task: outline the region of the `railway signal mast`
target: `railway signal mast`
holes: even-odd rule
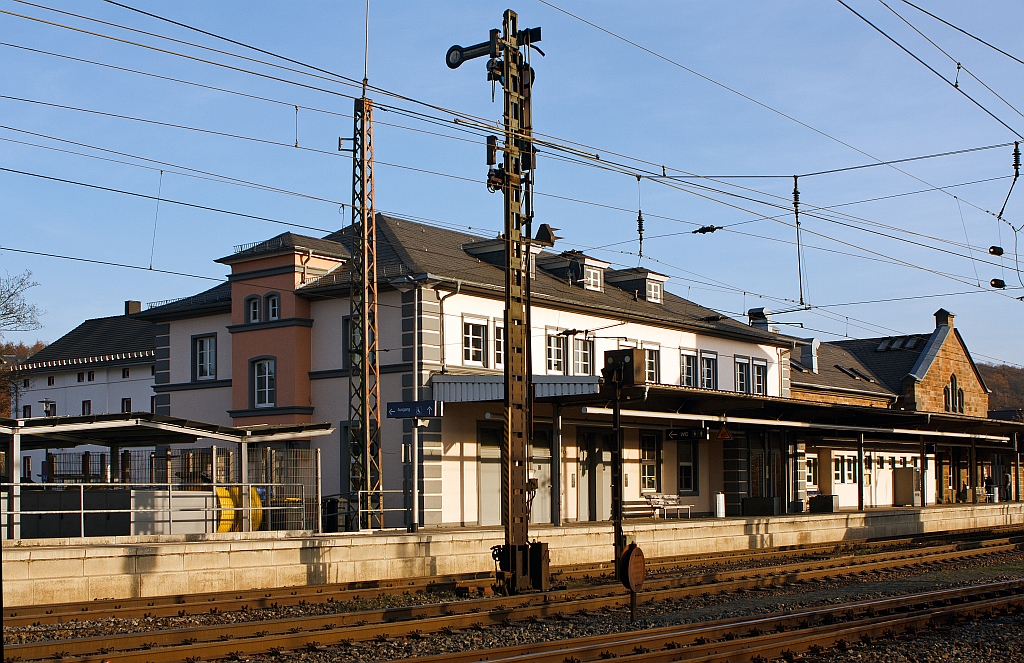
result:
[[[534,71],[529,63],[529,48],[541,39],[541,28],[519,29],[516,12],[505,10],[502,30],[491,29],[488,41],[468,47],[452,46],[446,56],[447,67],[455,69],[467,60],[487,56],[487,80],[502,87],[504,102],[504,138],[500,149],[495,135],[487,138],[487,188],[493,192],[501,189],[504,197],[505,281],[505,376],[504,439],[501,448],[501,510],[505,533],[504,544],[491,550],[498,567],[498,580],[509,593],[547,589],[549,584],[547,543],[529,542],[528,468],[530,389],[529,277],[531,257],[532,188],[536,154],[532,138],[531,100]],[[497,163],[498,149],[503,153],[503,162]]]

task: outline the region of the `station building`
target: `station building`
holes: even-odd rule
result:
[[[988,418],[988,391],[948,310],[937,311],[933,331],[918,335],[826,343],[779,334],[765,309],[750,310],[748,321],[735,320],[666,291],[667,276],[643,268],[619,269],[579,251],[560,251],[549,241],[535,244],[532,263],[531,361],[535,401],[530,471],[538,483],[530,518],[536,525],[608,520],[610,513],[611,404],[599,375],[605,351],[634,347],[643,353],[646,381],[623,392],[625,501],[639,514],[653,515],[658,504],[676,506],[660,515],[716,515],[756,516],[831,510],[1020,498],[1016,443],[1021,424]],[[127,396],[162,415],[233,427],[331,423],[333,435],[269,444],[321,450],[323,494],[346,497],[348,472],[349,272],[351,228],[318,239],[289,233],[236,249],[217,261],[231,269],[227,283],[195,295],[115,317],[135,329],[144,349],[119,336],[102,356],[136,353],[147,396]],[[388,527],[402,527],[412,520],[412,476],[418,476],[417,522],[437,526],[498,526],[504,349],[503,242],[380,215],[377,219],[381,401],[443,400],[444,416],[430,419],[383,419],[381,431]],[[88,398],[73,390],[84,365],[73,355],[78,329],[42,351],[63,359],[29,358],[27,401],[50,399],[63,415]],[[97,360],[110,375],[136,368]],[[33,411],[13,412],[13,416],[53,414]]]

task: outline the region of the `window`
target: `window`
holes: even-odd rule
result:
[[[583,339],[574,339],[573,343],[574,349],[574,373],[577,375],[584,375],[588,376],[593,374],[593,342],[585,338]]]
[[[48,417],[53,417],[57,416],[56,411],[56,403],[48,400],[44,400],[43,405],[43,416]]]
[[[494,344],[495,360],[495,366],[502,366],[504,362],[504,327],[499,326],[495,326],[495,340]]]
[[[878,456],[877,459],[877,469],[881,470],[885,468],[885,458],[882,456]]]
[[[81,403],[81,414],[84,416],[91,415],[92,411],[91,400],[83,400]]]
[[[896,468],[896,461],[895,457],[894,457],[889,456],[889,466],[891,470]]]
[[[806,458],[806,482],[808,485],[817,486],[818,484],[819,468],[818,458]]]
[[[485,342],[487,325],[482,323],[470,322],[463,322],[463,328],[464,332],[463,353],[464,363],[469,363],[483,365],[485,356]]]
[[[565,345],[566,337],[559,334],[548,334],[546,344],[546,365],[548,373],[565,374]]]
[[[657,492],[659,489],[659,439],[657,434],[653,433],[641,433],[641,491],[650,491]]]
[[[150,397],[150,412],[155,414],[156,410],[156,396],[154,395]]]
[[[23,388],[28,389],[30,386],[30,379],[27,379],[27,378],[23,380]]]
[[[697,356],[695,352],[687,351],[681,351],[680,366],[680,385],[688,387],[697,387]]]
[[[246,310],[247,322],[252,323],[256,323],[260,321],[260,301],[258,297],[254,297],[247,300],[246,305]]]
[[[193,380],[207,380],[216,378],[216,336],[204,336],[194,338],[192,351],[193,357]]]
[[[753,371],[753,394],[766,395],[767,375],[767,365],[766,363],[754,361],[752,365]]]
[[[153,365],[151,365],[151,376],[155,376],[156,375],[156,371],[155,364]]]
[[[700,358],[701,375],[700,376],[701,381],[700,386],[705,389],[718,389],[718,384],[717,379],[718,375],[717,368],[717,353],[702,352]]]
[[[843,466],[843,459],[840,457],[836,457],[834,460],[834,482],[839,483],[844,483]]]
[[[126,379],[130,377],[130,369],[126,367],[122,369],[122,379]]]
[[[663,288],[661,283],[656,281],[648,280],[646,288],[646,300],[652,303],[662,303],[663,297]]]
[[[602,288],[602,269],[595,267],[588,266],[584,268],[584,273],[583,284],[586,289],[600,291]]]
[[[653,383],[660,383],[660,349],[644,349],[645,359],[645,365],[646,381]]]
[[[699,443],[695,441],[680,441],[677,448],[678,468],[678,493],[698,493],[698,461]]]
[[[958,386],[958,381],[956,375],[952,374],[948,385],[944,387],[943,393],[944,399],[944,411],[964,414],[964,390]]]
[[[91,382],[95,380],[95,372],[93,371],[88,371],[87,376],[87,381]]]
[[[132,398],[121,398],[121,413],[128,413],[132,412]]]
[[[854,457],[845,457],[846,478],[845,483],[856,483],[855,461]]]
[[[266,317],[268,321],[280,320],[280,296],[275,294],[273,295],[268,295],[266,299]]]
[[[54,386],[55,384],[55,376],[48,376],[47,379],[47,386]]]
[[[266,359],[253,362],[254,378],[254,404],[256,408],[265,407],[274,407],[276,400],[276,387],[275,360],[271,359]]]
[[[27,419],[32,417],[32,405],[23,405],[22,408],[22,417]]]
[[[351,368],[351,354],[353,342],[351,318],[345,315],[342,320],[342,368]]]
[[[748,359],[736,357],[734,361],[736,374],[735,379],[735,391],[743,393],[751,393],[751,380],[750,363]]]
[[[84,372],[80,372],[78,373],[77,374],[77,382],[84,382],[85,380],[85,374]]]

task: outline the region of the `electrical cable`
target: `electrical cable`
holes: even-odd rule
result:
[[[1024,61],[982,39],[959,27],[947,21],[907,0],[901,0],[906,4],[915,9],[975,40],[1009,58],[1023,65]]]
[[[979,108],[1016,136],[1023,139],[1024,137],[1009,125],[953,82],[948,79],[929,65],[899,42],[858,12],[844,2],[844,0],[835,0],[902,50],[969,100]]]

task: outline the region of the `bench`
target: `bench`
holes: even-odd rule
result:
[[[625,500],[622,505],[623,507],[623,518],[657,518],[657,512],[655,508],[646,500],[634,501]]]
[[[681,518],[681,512],[684,508],[687,513],[687,517],[690,518],[691,514],[692,505],[680,503],[680,499],[678,495],[663,494],[646,494],[645,498],[648,504],[654,511],[656,517],[660,510],[662,518],[667,518],[670,511],[674,511],[677,518]]]

